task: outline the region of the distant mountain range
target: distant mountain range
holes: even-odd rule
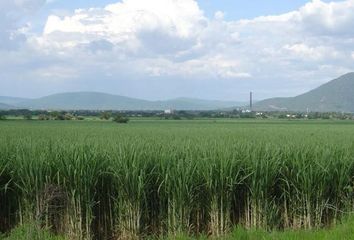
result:
[[[0,103],[0,110],[7,110],[16,108],[16,107],[6,104]]]
[[[0,109],[9,109],[22,108],[40,110],[119,110],[162,110],[166,109],[185,110],[211,110],[227,108],[245,105],[245,103],[239,102],[206,100],[187,98],[179,98],[163,101],[151,101],[97,92],[75,92],[71,93],[64,93],[56,94],[36,99],[30,99],[7,97],[0,97]]]
[[[15,105],[21,102],[23,102],[28,100],[30,99],[22,98],[14,97],[4,96],[0,96],[0,103],[8,105]]]
[[[10,97],[0,97],[0,109],[5,110],[23,108],[35,110],[162,110],[166,109],[185,110],[203,110],[232,109],[242,106],[247,106],[248,104],[244,102],[220,101],[206,100],[187,98],[179,98],[162,101],[151,101],[97,92],[75,92],[71,93],[61,93],[35,99],[31,99]],[[256,102],[253,109],[257,111],[298,111],[339,112],[354,112],[354,73],[348,73],[321,86],[306,93],[294,97],[280,98],[272,98]]]
[[[306,93],[294,97],[282,98],[272,98],[257,102],[254,106],[254,110],[273,111],[304,111],[333,112],[354,112],[354,73],[348,73],[321,86]]]

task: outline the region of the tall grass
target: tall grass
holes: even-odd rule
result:
[[[231,231],[236,225],[251,229],[316,229],[336,224],[345,215],[353,210],[354,178],[354,125],[335,123],[316,124],[308,123],[248,123],[236,122],[214,123],[201,122],[163,123],[132,123],[124,126],[107,123],[84,122],[80,123],[5,122],[0,124],[0,231],[7,231],[16,225],[35,224],[72,239],[137,239],[143,237],[174,237],[182,234],[221,236]]]

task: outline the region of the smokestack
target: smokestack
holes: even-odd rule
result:
[[[254,93],[250,92],[250,111],[253,111],[253,94]]]

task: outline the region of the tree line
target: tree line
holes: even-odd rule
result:
[[[184,111],[180,110],[169,113],[165,113],[164,111],[98,111],[86,110],[64,111],[55,111],[35,110],[33,111],[25,109],[10,110],[0,111],[0,120],[5,120],[10,116],[27,120],[37,119],[38,120],[84,120],[87,118],[94,118],[108,121],[111,120],[120,123],[127,123],[130,118],[155,118],[169,120],[188,120],[204,118],[210,118],[215,119],[219,118],[244,119],[326,119],[354,120],[354,113],[327,112],[286,112],[282,111],[278,112],[268,112],[264,111],[262,112],[248,111],[240,109],[228,110],[200,111]]]

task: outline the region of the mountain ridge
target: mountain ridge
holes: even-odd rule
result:
[[[26,108],[36,110],[113,110],[163,110],[167,109],[184,110],[212,110],[243,105],[241,102],[213,100],[207,100],[192,98],[186,98],[184,97],[166,100],[153,101],[128,97],[117,95],[91,91],[89,92],[67,92],[54,94],[34,99],[26,99],[15,104],[12,104],[17,108]]]
[[[6,110],[15,109],[16,107],[3,103],[0,103],[0,110]]]
[[[12,105],[15,104],[25,101],[30,100],[29,98],[13,97],[9,96],[0,96],[0,103],[8,105]]]
[[[24,108],[35,110],[163,110],[167,109],[184,110],[206,110],[229,109],[248,105],[248,103],[232,101],[208,100],[182,97],[173,99],[152,101],[99,92],[70,92],[54,94],[35,99],[31,99],[10,97],[0,97],[0,109],[7,110],[9,109]],[[350,72],[309,91],[294,97],[280,97],[267,99],[254,103],[253,110],[258,111],[293,111],[340,112],[354,112],[354,72]]]
[[[294,97],[272,98],[261,101],[254,105],[254,110],[273,111],[306,111],[329,112],[354,112],[354,72],[350,72],[309,91]]]

